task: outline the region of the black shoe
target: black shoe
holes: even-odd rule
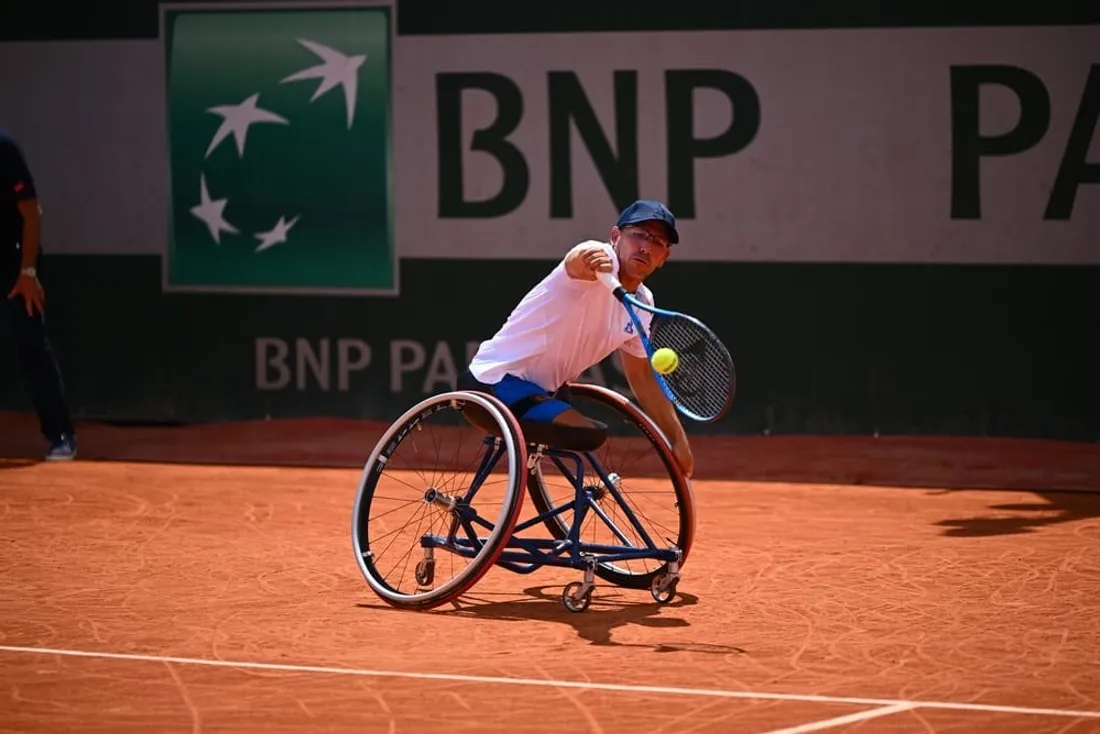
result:
[[[68,434],[62,434],[59,438],[53,442],[45,457],[45,461],[67,461],[75,459],[77,452],[77,446],[75,436]]]

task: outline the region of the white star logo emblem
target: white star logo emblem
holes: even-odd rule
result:
[[[275,113],[257,106],[259,93],[252,95],[237,105],[225,105],[210,107],[207,111],[223,117],[223,122],[212,138],[205,157],[209,157],[219,144],[232,133],[236,143],[239,157],[243,157],[247,133],[250,126],[254,123],[270,123],[289,124],[286,119]]]
[[[288,230],[295,225],[299,218],[299,216],[294,217],[288,224],[284,217],[280,216],[278,221],[270,231],[254,234],[254,236],[261,241],[254,251],[258,253],[280,243],[286,242]]]
[[[220,245],[220,232],[237,233],[238,229],[224,220],[223,211],[227,203],[227,199],[212,200],[209,195],[204,174],[200,181],[200,204],[191,208],[190,213],[203,222],[207,227],[213,240]]]
[[[310,100],[311,102],[338,85],[343,87],[346,107],[347,128],[351,129],[355,111],[357,92],[358,70],[367,58],[366,54],[358,55],[348,55],[324,45],[305,39],[298,39],[299,43],[320,58],[324,63],[304,69],[282,79],[281,83],[317,78],[322,79]]]

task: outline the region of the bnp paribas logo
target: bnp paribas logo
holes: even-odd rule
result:
[[[164,290],[188,291],[319,294],[396,294],[398,281],[391,182],[391,14],[387,4],[292,5],[245,4],[232,6],[162,5],[162,37],[165,51],[169,165],[168,247],[164,260]]]

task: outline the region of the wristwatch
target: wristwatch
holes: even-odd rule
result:
[[[26,267],[21,270],[21,274],[33,278],[35,278],[37,274],[36,268],[32,266],[30,267]]]

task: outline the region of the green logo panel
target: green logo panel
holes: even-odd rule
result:
[[[164,6],[162,23],[165,54],[169,165],[168,244],[164,268],[164,289],[218,292],[397,294],[397,279],[391,177],[391,14],[388,6],[343,6],[327,8],[262,7],[218,9]]]

